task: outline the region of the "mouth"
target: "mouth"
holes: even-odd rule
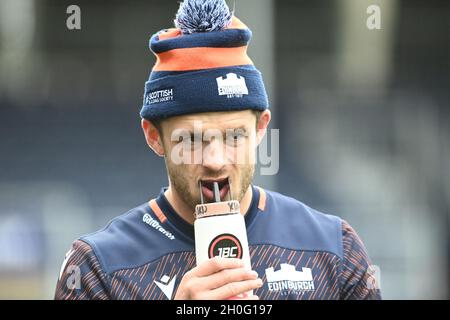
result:
[[[226,196],[230,189],[229,180],[227,176],[226,178],[216,179],[205,179],[200,181],[202,195],[203,195],[205,202],[213,202],[215,201],[214,192],[214,182],[217,182],[219,189],[219,193],[220,199],[216,199],[219,201],[224,201]]]

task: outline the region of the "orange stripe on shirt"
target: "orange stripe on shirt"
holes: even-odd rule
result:
[[[265,209],[266,203],[266,195],[265,190],[259,187],[257,187],[260,193],[260,195],[258,205],[258,209],[262,211],[266,210]]]
[[[160,221],[162,223],[164,223],[167,219],[158,205],[155,199],[152,199],[149,203],[150,206],[152,210]]]
[[[205,47],[183,48],[175,49],[157,54],[157,60],[153,70],[156,71],[180,71],[197,70],[233,66],[254,64],[247,54],[247,46],[242,46],[240,47],[223,48],[219,47]]]

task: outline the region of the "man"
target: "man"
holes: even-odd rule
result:
[[[264,136],[271,117],[261,75],[245,52],[252,33],[243,23],[231,14],[224,0],[186,0],[180,6],[175,22],[176,28],[161,31],[150,38],[150,47],[156,56],[157,61],[145,86],[144,104],[141,110],[142,128],[148,145],[157,154],[165,159],[169,181],[169,188],[163,188],[158,197],[116,218],[104,229],[76,240],[63,263],[55,294],[55,299],[227,299],[251,291],[247,299],[379,299],[380,294],[376,287],[365,248],[354,230],[340,218],[320,213],[296,200],[255,186],[251,184],[254,172],[254,150]],[[213,202],[213,182],[218,182],[220,199],[232,198],[239,201],[241,213],[245,218],[251,258],[252,270],[246,269],[240,259],[215,257],[195,266],[194,209],[200,201]]]

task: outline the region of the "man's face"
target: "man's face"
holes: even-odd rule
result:
[[[256,140],[256,114],[249,110],[229,112],[213,112],[179,116],[164,120],[161,124],[163,146],[168,173],[172,187],[184,203],[194,211],[195,205],[200,203],[201,191],[205,202],[214,202],[214,192],[213,183],[218,182],[221,201],[227,200],[230,195],[232,199],[241,201],[252,180],[254,172]],[[200,191],[200,181],[202,186]]]

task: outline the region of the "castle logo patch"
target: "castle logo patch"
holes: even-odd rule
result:
[[[229,73],[224,77],[221,76],[216,78],[218,88],[218,92],[219,96],[225,95],[228,98],[240,98],[244,95],[248,95],[248,89],[246,85],[245,78],[234,73]]]

